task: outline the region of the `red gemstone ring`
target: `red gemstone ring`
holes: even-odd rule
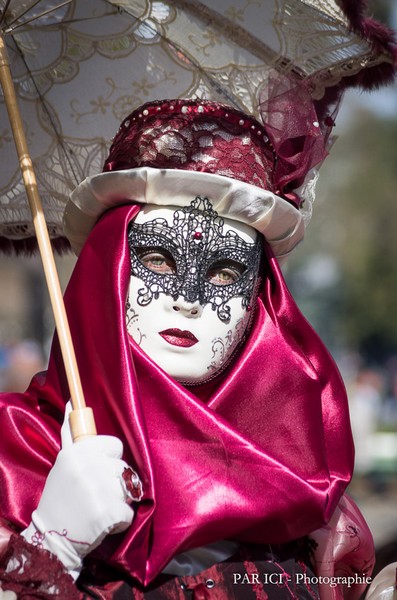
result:
[[[143,491],[142,484],[138,475],[131,467],[125,467],[122,476],[122,481],[126,502],[130,504],[132,502],[138,502],[142,499],[143,495]]]

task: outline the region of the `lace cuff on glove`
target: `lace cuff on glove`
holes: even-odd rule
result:
[[[12,591],[20,598],[27,600],[39,597],[43,599],[66,598],[73,600],[79,600],[80,596],[71,576],[66,572],[62,563],[53,555],[47,551],[32,545],[25,541],[22,536],[12,535],[9,542],[8,547],[0,563],[0,585],[2,589]]]

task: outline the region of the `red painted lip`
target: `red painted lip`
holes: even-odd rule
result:
[[[159,332],[160,336],[171,345],[182,347],[190,347],[198,343],[198,339],[189,331],[177,329],[169,329]]]

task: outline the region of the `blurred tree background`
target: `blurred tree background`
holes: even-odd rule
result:
[[[397,105],[395,116],[384,116],[359,106],[349,106],[349,121],[343,124],[343,138],[337,139],[329,157],[322,168],[312,221],[307,230],[305,242],[288,264],[287,276],[292,292],[303,310],[333,352],[337,353],[343,347],[358,351],[369,364],[381,364],[392,354],[397,353],[397,140]]]

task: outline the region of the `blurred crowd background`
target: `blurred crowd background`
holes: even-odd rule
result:
[[[346,97],[335,132],[337,137],[329,157],[322,168],[311,223],[307,230],[305,242],[298,248],[285,269],[287,282],[302,311],[320,335],[338,364],[347,387],[356,449],[355,476],[348,490],[361,508],[373,531],[380,563],[397,559],[397,227],[397,86],[370,95],[350,92]],[[37,256],[25,257],[0,256],[0,391],[24,391],[33,375],[46,367],[54,326],[40,261]],[[397,7],[392,0],[376,0],[372,4],[378,17],[397,28]],[[57,257],[62,288],[66,287],[76,259],[71,255]]]

